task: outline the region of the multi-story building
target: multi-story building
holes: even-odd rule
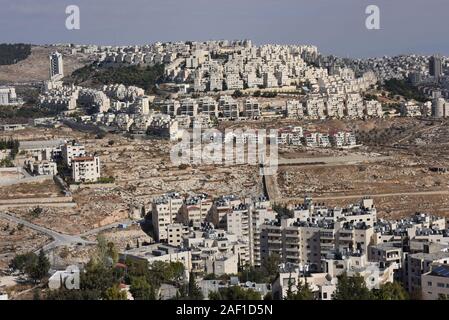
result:
[[[290,100],[286,102],[286,117],[296,119],[302,119],[304,115],[303,106],[301,102],[299,101],[294,100]]]
[[[161,110],[162,113],[167,114],[171,116],[175,116],[178,114],[178,110],[180,107],[180,103],[178,100],[168,99],[170,100],[165,100],[159,103]]]
[[[167,227],[175,222],[177,217],[180,210],[183,205],[183,199],[178,193],[172,192],[173,193],[168,193],[154,200],[152,204],[152,222],[154,235],[154,239],[157,241],[164,242],[168,241],[168,236]]]
[[[189,227],[180,223],[172,223],[174,224],[169,224],[167,227],[167,244],[176,247],[182,245],[184,237],[188,235],[189,231]]]
[[[58,173],[57,169],[57,165],[55,162],[46,160],[41,160],[43,161],[29,161],[28,163],[28,167],[30,171],[31,172],[38,175],[55,175]]]
[[[406,274],[408,278],[406,282],[407,288],[410,293],[420,293],[422,290],[422,275],[431,271],[431,264],[438,263],[448,265],[449,263],[449,252],[447,246],[442,249],[433,251],[427,250],[426,248],[424,252],[408,254],[406,262],[405,267],[407,267]]]
[[[59,80],[63,78],[64,76],[63,65],[63,61],[62,54],[56,51],[51,54],[50,54],[49,58],[50,62],[50,66],[49,70],[50,80]]]
[[[72,180],[77,183],[82,182],[95,182],[101,177],[100,170],[100,160],[98,156],[82,156],[78,157],[71,157],[72,176]]]
[[[14,87],[0,87],[0,106],[17,105],[21,104],[21,102],[18,98]]]
[[[185,275],[187,278],[189,273],[192,269],[192,258],[191,251],[183,249],[184,248],[175,247],[165,244],[156,243],[151,245],[145,246],[136,247],[129,250],[123,251],[120,255],[121,260],[131,259],[139,261],[147,261],[150,267],[154,262],[158,261],[170,263],[171,262],[179,262],[183,264],[185,269]]]
[[[256,119],[260,118],[260,114],[261,116],[259,101],[258,103],[257,99],[250,98],[245,101],[244,108],[244,117],[246,117],[252,119]]]
[[[204,97],[200,99],[199,100],[198,105],[199,111],[203,114],[209,115],[209,117],[218,117],[218,103],[214,98],[210,97]]]
[[[238,102],[231,97],[229,96],[221,96],[219,102],[219,108],[220,112],[224,118],[234,119],[238,119],[240,114],[240,110]]]
[[[205,194],[199,194],[191,196],[186,199],[182,208],[180,211],[178,219],[181,222],[185,224],[193,225],[201,223],[205,221],[211,209],[213,204],[213,200],[209,195]]]
[[[421,279],[422,287],[422,296],[421,294],[423,300],[437,300],[442,298],[447,299],[449,298],[449,265],[445,264],[432,264],[430,271],[422,275]]]
[[[300,265],[308,265],[311,271],[319,271],[321,267],[321,259],[334,251],[354,251],[367,253],[369,243],[373,237],[374,231],[373,227],[376,220],[376,212],[371,199],[363,199],[360,204],[351,206],[343,209],[337,208],[332,209],[313,205],[310,199],[306,199],[305,203],[296,207],[293,211],[294,218],[287,218],[271,221],[261,226],[261,253],[262,259],[266,259],[269,255],[274,253],[278,254],[284,262]]]
[[[198,113],[198,104],[196,100],[191,98],[187,98],[180,101],[180,107],[178,110],[178,115],[185,116],[195,117]]]
[[[73,141],[72,142],[68,142],[61,146],[61,155],[65,165],[66,165],[71,168],[72,160],[73,158],[78,157],[82,157],[86,155],[86,151],[84,145],[79,144]]]

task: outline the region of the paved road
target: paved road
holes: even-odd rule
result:
[[[84,237],[100,233],[100,232],[117,227],[118,225],[123,224],[129,225],[133,222],[128,219],[107,225],[97,228],[91,230],[79,235],[69,235],[63,234],[47,228],[34,224],[30,222],[14,216],[4,213],[0,213],[0,218],[9,220],[18,224],[22,224],[27,227],[34,230],[45,234],[53,239],[53,241],[42,248],[45,252],[55,248],[62,246],[77,245],[92,245],[97,243],[94,241],[88,241],[82,238]],[[1,254],[0,257],[1,258],[10,256],[12,254]]]
[[[81,234],[80,237],[84,237],[100,233],[101,232],[110,229],[115,228],[122,224],[127,225],[133,224],[131,223],[134,221],[127,219],[122,221],[117,222],[107,225],[97,228],[93,229]]]
[[[77,244],[87,245],[90,244],[94,244],[94,242],[87,241],[83,239],[79,236],[74,236],[63,234],[41,226],[34,224],[30,222],[14,216],[4,213],[0,213],[0,218],[6,219],[18,224],[22,224],[27,227],[34,230],[45,234],[53,239],[53,242],[48,244],[43,247],[44,251],[45,251],[61,246]]]

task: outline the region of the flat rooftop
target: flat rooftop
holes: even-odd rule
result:
[[[25,150],[47,148],[55,148],[65,144],[65,140],[60,139],[57,139],[53,140],[44,140],[24,141],[20,141],[19,148],[20,149]]]

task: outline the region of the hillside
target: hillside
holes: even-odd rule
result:
[[[0,46],[0,65],[8,65],[16,63],[27,58],[31,53],[31,45],[27,44],[10,44],[2,43]]]
[[[9,65],[0,65],[0,84],[15,83],[19,83],[39,81],[47,80],[49,76],[49,60],[48,55],[53,51],[57,50],[62,52],[64,56],[64,70],[65,74],[70,74],[75,70],[89,63],[87,56],[82,54],[70,55],[68,49],[46,46],[32,46],[30,55],[25,59],[15,64]]]

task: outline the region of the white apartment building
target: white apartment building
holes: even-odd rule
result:
[[[328,95],[326,100],[325,101],[326,110],[326,114],[328,117],[335,118],[343,118],[344,116],[344,100],[343,96],[334,94],[332,95]]]
[[[56,51],[49,55],[50,64],[50,67],[49,72],[50,80],[59,80],[63,78],[64,77],[63,62],[62,54]]]
[[[209,115],[209,117],[218,117],[218,103],[214,98],[210,97],[204,97],[199,99],[198,105],[199,111],[203,114]]]
[[[270,201],[263,197],[259,197],[259,198],[255,200],[251,209],[248,222],[249,228],[249,261],[251,265],[257,266],[261,266],[261,229],[262,225],[268,221],[274,220],[277,213],[272,209]]]
[[[263,74],[263,86],[266,88],[277,88],[278,86],[278,80],[274,74],[270,72],[266,72],[264,73]]]
[[[168,193],[154,200],[152,204],[152,222],[154,234],[154,239],[160,242],[164,242],[168,241],[168,234],[167,227],[175,222],[178,214],[180,210],[183,205],[183,199],[178,193],[172,192],[173,193]]]
[[[180,107],[177,114],[182,116],[186,116],[195,117],[198,113],[198,104],[196,100],[191,98],[187,98],[180,101]]]
[[[241,90],[245,87],[244,86],[243,80],[240,79],[240,75],[237,73],[228,73],[225,80],[226,86],[228,90]]]
[[[82,145],[72,141],[64,144],[61,147],[61,152],[62,158],[65,164],[69,167],[70,167],[72,163],[72,159],[76,157],[82,157],[86,155],[86,151],[84,145]]]
[[[286,103],[286,117],[294,119],[302,119],[304,115],[303,106],[301,102],[296,100],[288,100]]]
[[[347,117],[352,118],[361,118],[364,116],[364,112],[365,108],[364,106],[363,99],[360,94],[356,93],[352,93],[354,94],[347,94],[346,96],[345,111]]]
[[[86,182],[96,182],[100,177],[100,160],[98,156],[82,156],[80,157],[74,157],[71,159],[72,173],[72,178],[75,183]]]
[[[407,280],[406,281],[406,285],[410,293],[421,292],[422,290],[422,275],[431,272],[431,265],[437,263],[447,265],[449,265],[449,252],[446,246],[446,248],[430,252],[426,250],[424,252],[409,254],[405,263]]]
[[[272,293],[274,299],[279,300],[286,298],[290,286],[293,293],[297,293],[297,286],[300,282],[303,286],[306,281],[317,300],[332,300],[332,295],[335,291],[338,280],[335,278],[331,278],[325,273],[307,273],[302,266],[287,265],[282,265],[278,275],[272,285]]]
[[[261,114],[260,110],[260,106],[258,100],[253,98],[251,98],[246,100],[244,105],[244,109],[243,114],[244,112],[244,117],[246,117],[250,119],[259,119]]]
[[[261,226],[261,255],[263,260],[273,253],[278,254],[285,263],[307,264],[311,271],[319,271],[321,267],[321,259],[333,251],[357,251],[366,253],[370,242],[373,237],[374,231],[373,227],[376,220],[376,212],[371,199],[364,199],[359,205],[353,205],[343,209],[337,208],[316,207],[307,198],[305,203],[294,208],[294,218],[269,221]]]
[[[401,116],[406,117],[414,117],[421,116],[422,114],[420,106],[416,103],[411,101],[406,101],[401,104]]]
[[[58,171],[57,170],[57,165],[55,162],[46,160],[41,160],[43,161],[31,161],[28,163],[28,167],[31,172],[38,175],[57,175]]]
[[[369,117],[382,117],[383,115],[382,105],[379,101],[375,100],[364,101],[365,107],[365,115]]]
[[[20,103],[19,99],[18,98],[14,87],[0,87],[0,106],[19,105]]]
[[[170,99],[169,100],[165,100],[161,102],[160,101],[161,111],[162,113],[167,114],[171,116],[175,116],[178,114],[178,110],[180,107],[180,103],[178,100]]]
[[[235,100],[230,96],[221,96],[219,102],[219,109],[221,113],[224,118],[234,119],[238,119],[239,117],[240,110],[238,102]]]
[[[188,275],[192,269],[192,260],[191,251],[190,251],[164,244],[159,243],[146,246],[142,246],[125,251],[120,254],[120,259],[124,260],[127,258],[138,260],[142,260],[147,261],[150,266],[155,262],[158,261],[170,263],[171,262],[179,262],[183,264],[185,269],[185,275],[188,279]]]
[[[320,96],[316,95],[312,95],[307,98],[305,105],[305,113],[308,118],[313,119],[317,119],[324,118],[325,116],[325,111],[326,109],[325,104],[325,100]]]

